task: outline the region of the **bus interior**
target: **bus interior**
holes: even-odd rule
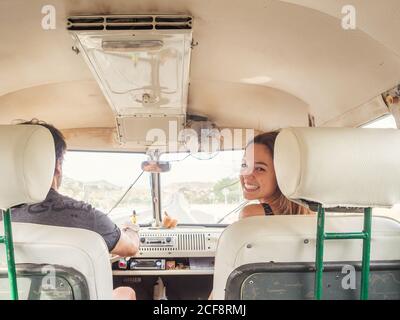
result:
[[[0,0],[0,208],[3,212],[0,234],[0,299],[43,300],[111,300],[112,289],[123,286],[134,289],[138,300],[183,300],[400,299],[400,132],[400,43],[398,39],[400,6],[397,0],[370,1],[360,0],[256,0],[244,1],[212,0],[135,1]],[[49,180],[54,164],[54,147],[47,133],[17,124],[37,118],[60,129],[67,142],[60,193],[90,204],[106,214],[118,227],[131,220],[139,225],[140,250],[135,257],[121,257],[109,254],[101,236],[87,230],[12,222],[12,208],[15,204],[41,202],[50,188]],[[258,133],[279,130],[274,159],[279,187],[287,198],[310,208],[314,215],[279,215],[239,219],[241,209],[250,202],[243,197],[239,176],[245,145]]]

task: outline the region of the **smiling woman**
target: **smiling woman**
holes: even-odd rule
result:
[[[274,215],[303,214],[310,214],[313,212],[308,209],[290,201],[282,194],[278,186],[274,166],[274,144],[279,131],[274,131],[261,134],[257,136],[247,145],[243,159],[240,179],[243,190],[244,198],[248,200],[258,200],[260,204],[251,204],[244,207],[239,215],[243,218],[253,216]]]

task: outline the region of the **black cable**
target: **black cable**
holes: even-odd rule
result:
[[[216,190],[216,192],[218,192],[224,189],[234,185],[238,183],[239,181],[240,183],[240,180],[236,180],[236,181],[230,184],[224,186]]]
[[[191,155],[190,152],[189,154],[185,156],[185,157],[181,159],[167,161],[170,162],[179,162],[183,161]]]
[[[142,175],[144,172],[145,171],[141,171],[141,172],[137,178],[135,180],[129,187],[126,191],[113,207],[110,209],[108,213],[106,213],[106,215],[110,214],[112,211],[113,210],[118,206],[127,194],[139,179]]]
[[[244,200],[243,202],[238,205],[240,206],[238,206],[229,212],[220,219],[217,222],[217,224],[221,223],[224,219],[233,213],[237,212],[238,210],[242,208],[249,202],[248,200]]]
[[[220,153],[218,151],[216,152],[215,153],[210,155],[210,157],[202,159],[195,156],[193,155],[195,154],[190,153],[191,156],[197,160],[201,161],[205,161],[213,159]]]

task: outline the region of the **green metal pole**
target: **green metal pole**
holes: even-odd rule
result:
[[[372,208],[365,208],[364,213],[364,227],[362,232],[366,234],[366,238],[363,239],[363,247],[362,266],[361,285],[360,300],[367,300],[369,291],[369,283],[370,261],[370,256],[371,236],[372,214]]]
[[[325,233],[324,239],[327,240],[341,240],[360,239],[364,239],[368,236],[365,233],[361,232],[353,232],[349,233]]]
[[[18,300],[17,279],[16,274],[16,270],[14,254],[13,239],[12,235],[11,216],[11,209],[7,209],[3,214],[4,230],[5,235],[4,236],[6,251],[8,270],[8,275],[10,287],[11,295],[11,300]]]
[[[316,268],[315,281],[315,285],[314,294],[316,300],[322,300],[323,286],[322,288],[323,282],[323,266],[324,244],[324,235],[325,213],[325,209],[320,204],[318,207],[317,231],[316,255],[315,270]]]

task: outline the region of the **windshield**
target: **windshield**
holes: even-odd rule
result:
[[[190,155],[186,153],[176,154],[164,154],[160,159],[171,161],[171,171],[161,175],[162,206],[162,211],[167,213],[178,220],[179,224],[210,224],[221,223],[226,224],[231,223],[237,220],[240,209],[244,201],[239,180],[239,175],[241,163],[243,155],[243,150],[237,151],[221,151],[214,154],[196,154]],[[226,219],[222,219],[225,215]]]
[[[107,214],[115,205],[129,187],[141,173],[141,162],[148,159],[148,155],[136,153],[87,152],[73,151],[68,151],[65,156],[63,164],[63,177],[60,189],[60,193],[71,197],[77,200],[85,201],[97,209]],[[134,209],[137,215],[137,223],[144,224],[152,222],[153,218],[149,174],[144,172],[132,188],[127,194],[118,206],[113,209],[109,214],[110,218],[117,224],[127,223]]]
[[[161,180],[161,193],[162,213],[166,212],[171,216],[177,219],[179,224],[212,224],[217,223],[228,224],[237,220],[239,210],[244,202],[239,181],[239,174],[243,150],[219,152],[211,155],[205,154],[190,155],[186,153],[172,154],[163,154],[160,159],[171,161],[171,171],[160,174]],[[142,172],[141,165],[142,161],[149,160],[146,154],[132,153],[92,152],[68,151],[63,162],[63,179],[60,189],[60,193],[88,203],[109,216],[117,224],[128,222],[134,209],[137,216],[137,224],[147,224],[153,222],[153,213],[150,184],[150,173],[144,172],[119,204],[113,209],[123,195]]]

